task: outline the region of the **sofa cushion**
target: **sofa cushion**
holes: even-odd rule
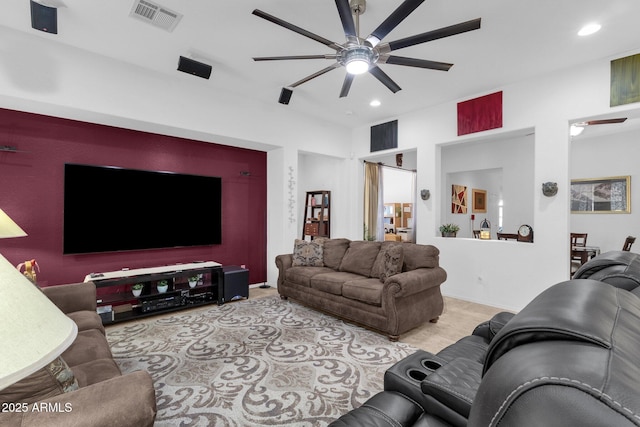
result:
[[[410,271],[419,268],[434,268],[439,266],[439,251],[435,246],[410,243],[403,243],[404,271]]]
[[[288,282],[294,283],[301,286],[310,287],[310,282],[311,278],[319,274],[334,272],[335,271],[331,269],[326,267],[291,267],[286,270],[285,277]]]
[[[336,295],[342,295],[342,291],[343,283],[354,280],[365,279],[361,276],[353,273],[345,272],[335,272],[333,271],[328,273],[318,274],[311,278],[310,283],[311,288],[324,292]]]
[[[324,265],[323,258],[323,246],[322,241],[305,241],[297,238],[295,241],[293,253],[292,266],[310,266],[321,267]]]
[[[380,242],[364,241],[352,241],[343,258],[338,271],[350,272],[367,277],[371,277],[372,268],[380,250]]]
[[[14,384],[0,391],[0,402],[5,403],[32,403],[67,392],[77,390],[79,386],[73,372],[66,363],[63,358],[59,357],[48,365]]]
[[[345,282],[342,287],[342,295],[347,298],[368,304],[377,306],[381,306],[383,284],[378,278],[367,278],[369,279],[354,280]]]
[[[323,257],[324,265],[335,270],[339,269],[341,262],[348,248],[349,248],[350,240],[345,238],[338,238],[334,239],[325,239],[323,243]]]

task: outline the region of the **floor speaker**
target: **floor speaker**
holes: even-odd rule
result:
[[[30,1],[31,8],[31,24],[34,29],[54,34],[58,34],[57,21],[57,8],[43,5],[32,0]]]
[[[207,79],[210,77],[212,70],[212,66],[201,62],[196,61],[192,59],[180,56],[179,60],[178,69],[180,71],[200,77]]]

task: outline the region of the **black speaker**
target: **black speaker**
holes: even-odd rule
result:
[[[30,4],[31,10],[31,24],[34,29],[54,34],[58,34],[57,23],[57,8],[46,6],[31,0]]]
[[[210,77],[212,70],[212,66],[207,64],[203,63],[182,56],[181,55],[179,59],[178,70],[180,71],[200,77],[207,79]]]
[[[281,91],[280,97],[278,102],[285,105],[288,105],[290,101],[293,91],[293,90],[283,87]]]

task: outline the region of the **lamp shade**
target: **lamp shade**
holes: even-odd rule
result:
[[[33,284],[0,255],[0,390],[18,381],[42,368],[54,360],[72,343],[77,334],[77,325],[61,311]]]
[[[8,238],[19,237],[27,236],[27,233],[18,226],[1,208],[0,211],[0,239],[4,238]]]

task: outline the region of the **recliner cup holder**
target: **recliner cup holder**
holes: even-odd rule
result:
[[[429,359],[424,359],[420,362],[422,366],[430,371],[434,371],[442,367],[441,363],[437,361]]]
[[[416,369],[410,369],[407,371],[407,375],[412,379],[416,381],[420,382],[427,378],[428,374],[423,371]]]

